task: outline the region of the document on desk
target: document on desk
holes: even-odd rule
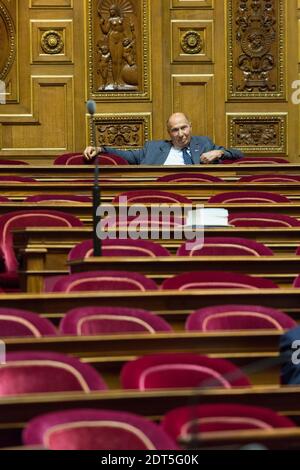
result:
[[[221,208],[202,208],[190,210],[187,214],[185,226],[194,227],[194,228],[206,226],[216,227],[223,226],[231,226],[228,222],[228,210]]]

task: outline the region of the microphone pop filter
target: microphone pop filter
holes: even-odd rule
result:
[[[88,100],[86,106],[87,106],[87,110],[90,115],[94,115],[96,112],[96,104],[94,100]]]

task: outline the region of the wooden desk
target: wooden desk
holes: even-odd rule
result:
[[[33,203],[22,201],[12,201],[10,202],[1,202],[0,209],[0,215],[2,215],[12,211],[29,210],[57,210],[72,214],[77,217],[87,226],[92,226],[92,204],[83,202],[79,203],[60,201],[47,201],[39,203]],[[288,215],[300,219],[300,202],[294,202],[289,203],[265,204],[243,204],[242,206],[238,204],[212,204],[205,202],[202,207],[209,208],[223,208],[228,210],[229,214],[233,214],[243,212],[270,213]],[[109,207],[108,203],[103,203],[102,205],[103,209]],[[116,209],[116,213],[119,213],[119,205],[113,205]],[[197,203],[193,203],[193,207],[196,207]],[[146,207],[150,208],[148,203]]]
[[[26,422],[40,414],[77,408],[93,408],[126,411],[150,417],[160,417],[174,408],[191,404],[236,403],[248,405],[267,407],[285,414],[295,419],[299,416],[300,411],[299,400],[299,387],[257,386],[251,388],[219,389],[206,389],[198,390],[184,389],[160,391],[151,391],[143,392],[137,391],[115,390],[86,394],[79,392],[40,394],[1,398],[0,403],[0,447],[19,445],[21,431]]]
[[[145,257],[100,257],[96,258],[92,257],[85,260],[74,261],[69,263],[72,273],[101,270],[130,271],[141,273],[152,279],[159,285],[166,279],[181,273],[199,271],[225,271],[242,273],[270,279],[278,285],[282,287],[292,287],[293,282],[300,272],[300,256],[280,257],[273,256],[263,257],[240,257],[219,256],[211,257],[159,257],[155,258]],[[25,266],[19,271],[21,278],[21,285],[24,292],[44,292],[44,279],[48,276],[69,274],[63,266],[59,267],[55,270],[47,270],[46,266],[40,268],[42,262],[45,258],[43,252],[35,252],[30,251],[26,254],[25,258],[30,266]],[[37,259],[39,253],[41,258]]]
[[[38,278],[42,272],[48,275],[67,272],[67,256],[72,247],[84,240],[92,238],[92,232],[90,227],[74,228],[47,227],[41,228],[30,227],[25,229],[21,229],[14,231],[14,245],[20,254],[22,259],[20,267],[20,271],[22,275],[22,286],[32,292],[37,292],[41,290],[41,281],[35,282],[34,277]],[[244,237],[263,242],[277,253],[281,255],[294,253],[300,244],[300,227],[284,228],[243,228],[228,227],[224,228],[210,228],[205,230],[205,236],[229,236]],[[170,240],[158,240],[165,246],[174,252],[183,242],[182,240],[175,240],[171,238]],[[294,274],[299,272],[297,260],[295,258],[293,268],[291,264],[289,273]],[[25,281],[23,274],[29,276],[29,272],[32,280]],[[196,261],[190,261],[195,265]]]
[[[186,183],[159,183],[155,181],[143,182],[145,181],[117,181],[115,182],[105,182],[101,183],[101,194],[102,202],[111,202],[116,195],[129,191],[144,190],[161,190],[169,191],[186,196],[192,201],[200,203],[207,201],[213,195],[230,191],[256,191],[273,192],[281,194],[296,202],[300,200],[300,182],[276,183],[237,183],[239,182],[205,183],[192,182]],[[68,194],[85,195],[91,196],[92,192],[93,182],[82,182],[66,181],[56,181],[50,182],[46,181],[33,183],[29,185],[24,183],[4,182],[0,182],[0,194],[10,198],[15,201],[20,201],[31,195],[51,194],[70,195]]]
[[[258,164],[247,164],[239,165],[235,164],[225,165],[215,165],[171,166],[138,165],[118,166],[100,166],[100,172],[103,177],[117,177],[144,180],[155,180],[157,177],[178,172],[185,173],[193,173],[197,172],[205,174],[209,174],[227,178],[255,174],[268,174],[272,173],[291,174],[300,174],[300,164],[291,163],[287,164]],[[93,177],[94,165],[90,164],[73,166],[46,164],[39,165],[33,164],[31,165],[0,165],[0,176],[8,176],[12,175],[27,176],[39,179],[61,178],[65,179],[74,178],[89,178]]]
[[[189,291],[148,291],[144,292],[126,291],[112,291],[98,292],[50,293],[36,294],[0,294],[1,307],[23,309],[38,313],[45,317],[50,319],[57,325],[64,313],[76,307],[101,306],[139,308],[150,310],[164,317],[177,330],[182,330],[187,315],[200,308],[218,305],[231,304],[234,297],[234,304],[260,305],[280,309],[300,323],[300,289],[281,289],[260,289],[255,291],[242,289],[207,290]]]

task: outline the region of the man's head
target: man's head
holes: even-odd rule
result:
[[[181,149],[190,144],[191,136],[192,128],[191,123],[186,115],[182,113],[173,113],[169,118],[167,122],[167,129],[174,147]]]

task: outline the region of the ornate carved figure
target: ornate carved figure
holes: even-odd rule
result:
[[[111,59],[111,55],[108,46],[105,44],[99,46],[99,53],[100,59],[99,57],[98,73],[101,75],[102,79],[102,84],[101,89],[104,91],[108,81],[108,76]]]
[[[134,26],[130,19],[129,14],[133,12],[133,8],[129,0],[105,0],[99,2],[98,13],[100,20],[100,29],[103,35],[103,41],[107,46],[106,59],[101,55],[99,70],[106,88],[111,88],[115,90],[128,88],[128,85],[133,85],[132,80],[127,81],[124,72],[125,65],[132,67],[136,65],[135,41]],[[108,74],[105,79],[101,73],[105,74],[108,70],[108,54],[110,54],[112,83],[107,86]],[[133,37],[130,39],[129,34]]]

